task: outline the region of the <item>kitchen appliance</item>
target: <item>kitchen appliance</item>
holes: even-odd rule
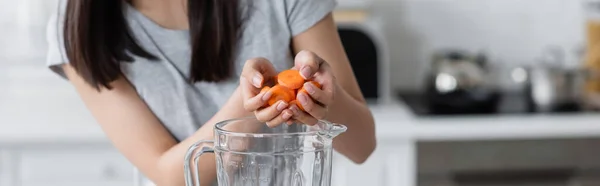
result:
[[[339,7],[333,12],[333,16],[336,22],[340,39],[344,48],[363,95],[370,104],[388,103],[392,98],[390,71],[390,60],[389,49],[386,37],[385,28],[385,17],[378,11],[374,11],[377,7],[372,1],[346,1],[340,2]]]
[[[483,54],[474,55],[464,51],[454,50],[438,51],[432,58],[432,68],[426,79],[426,94],[433,112],[446,113],[479,112],[493,112],[499,99],[499,95],[496,89],[496,83],[489,73],[487,57]]]
[[[534,105],[536,111],[543,112],[547,112],[553,110],[579,110],[581,106],[585,101],[583,92],[584,84],[589,75],[588,71],[578,66],[569,67],[562,51],[559,47],[549,47],[545,52],[539,62],[528,67],[522,67],[527,71],[526,76],[528,77],[526,81],[527,93],[529,98]]]
[[[397,91],[398,95],[417,116],[450,115],[510,114],[553,113],[564,113],[593,111],[587,106],[590,102],[584,87],[589,80],[599,77],[596,72],[581,66],[576,59],[569,58],[560,46],[548,46],[534,63],[527,65],[508,65],[504,62],[498,62],[490,63],[486,56],[480,55],[470,55],[463,52],[446,51],[438,54],[433,63],[431,72],[428,77],[428,86],[425,92],[417,92]],[[484,63],[478,61],[488,61]]]
[[[233,119],[217,123],[214,128],[215,140],[200,141],[190,147],[185,157],[185,177],[187,186],[199,185],[201,179],[198,174],[192,173],[198,171],[198,158],[207,153],[214,153],[216,157],[218,185],[233,186],[327,186],[331,185],[332,157],[332,139],[347,130],[345,126],[324,121],[319,121],[316,125],[294,124],[290,125],[284,124],[271,128],[264,123],[257,120],[253,117]]]

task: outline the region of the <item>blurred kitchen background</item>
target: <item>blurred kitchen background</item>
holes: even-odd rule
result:
[[[377,123],[378,148],[364,165],[354,165],[339,155],[335,161],[333,183],[337,186],[379,185],[412,186],[600,186],[600,118],[599,109],[600,81],[595,70],[600,68],[600,39],[600,1],[585,0],[338,0],[339,6],[335,14],[342,39],[364,94],[368,98]],[[137,172],[111,145],[68,83],[50,72],[45,66],[47,20],[56,12],[58,0],[0,0],[0,186],[65,185],[139,185]]]

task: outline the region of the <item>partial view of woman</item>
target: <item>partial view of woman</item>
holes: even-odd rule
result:
[[[253,115],[270,126],[292,121],[310,125],[321,119],[344,124],[349,129],[334,140],[334,149],[356,163],[363,163],[375,149],[374,120],[363,98],[339,38],[331,13],[337,4],[334,0],[62,0],[48,26],[47,34],[49,45],[47,64],[52,70],[70,82],[114,146],[148,178],[157,185],[168,186],[184,185],[183,160],[186,150],[196,141],[213,138],[212,131],[215,123],[223,120]],[[288,68],[297,68],[305,79],[312,78],[322,84],[322,90],[305,83],[308,94],[298,94],[298,99],[306,111],[300,111],[297,106],[282,102],[266,108],[262,107],[271,94],[258,92],[266,78]],[[214,155],[201,158],[201,175],[204,185],[210,185],[216,176]]]

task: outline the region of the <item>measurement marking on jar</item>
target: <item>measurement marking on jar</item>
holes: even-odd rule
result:
[[[243,176],[241,177],[242,181],[247,181],[254,182],[258,181],[259,182],[270,182],[271,180],[271,178],[269,177],[260,177],[258,178],[250,176]]]
[[[292,144],[285,144],[284,146],[284,150],[289,151],[289,150],[293,150],[294,149],[294,145]]]

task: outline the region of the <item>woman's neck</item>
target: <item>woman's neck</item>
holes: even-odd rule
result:
[[[181,30],[185,30],[189,28],[187,13],[187,0],[132,0],[132,6],[156,23],[161,26],[170,29]]]

